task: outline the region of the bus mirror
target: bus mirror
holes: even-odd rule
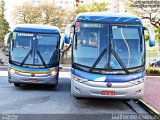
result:
[[[62,68],[62,66],[59,66],[60,71]]]
[[[144,30],[147,30],[149,34],[149,46],[151,47],[155,46],[155,33],[153,29],[149,27],[144,27]]]
[[[4,38],[4,46],[7,47],[8,47],[9,38],[11,34],[10,32],[6,34]]]
[[[64,46],[64,37],[65,36],[61,37],[60,42],[60,48],[58,49],[62,50]]]
[[[66,44],[69,44],[70,42],[70,34],[73,26],[74,25],[70,24],[66,27],[65,31],[64,40]]]

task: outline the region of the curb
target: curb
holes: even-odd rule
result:
[[[160,112],[159,112],[154,108],[145,102],[141,99],[138,100],[138,101],[140,105],[142,105],[146,111],[147,111],[151,114],[158,120],[160,120]]]
[[[0,65],[0,67],[4,68],[3,67],[5,68],[6,66],[7,68],[9,64],[7,65]]]
[[[160,76],[145,76],[149,78],[152,77],[160,77]]]

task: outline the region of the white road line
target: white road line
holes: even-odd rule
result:
[[[68,66],[64,66],[64,68],[62,65],[62,70],[63,68],[66,69],[70,69],[72,68]]]
[[[72,75],[68,72],[60,72],[59,75],[61,77],[65,77],[70,78],[71,76]]]
[[[8,71],[0,71],[0,76],[8,76]]]

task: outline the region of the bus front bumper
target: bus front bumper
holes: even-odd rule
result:
[[[141,83],[136,85],[132,83],[128,82],[118,83],[111,83],[112,85],[111,87],[107,87],[107,83],[105,82],[89,81],[83,82],[79,82],[75,80],[72,77],[71,82],[71,94],[75,97],[79,97],[96,98],[105,98],[122,99],[138,99],[143,97],[144,89],[144,82]],[[106,93],[108,94],[103,94]],[[144,79],[143,77],[142,79]]]
[[[58,82],[58,72],[54,75],[49,75],[43,74],[39,75],[35,75],[35,77],[31,77],[31,74],[23,74],[23,73],[19,75],[20,74],[15,74],[14,72],[14,74],[10,72],[8,72],[8,79],[9,83],[13,83],[28,84],[41,84],[56,85]]]

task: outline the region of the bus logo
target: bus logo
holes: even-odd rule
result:
[[[30,76],[35,77],[35,74],[33,73],[30,74],[32,75]]]
[[[106,85],[107,87],[111,87],[112,85],[109,81]]]

